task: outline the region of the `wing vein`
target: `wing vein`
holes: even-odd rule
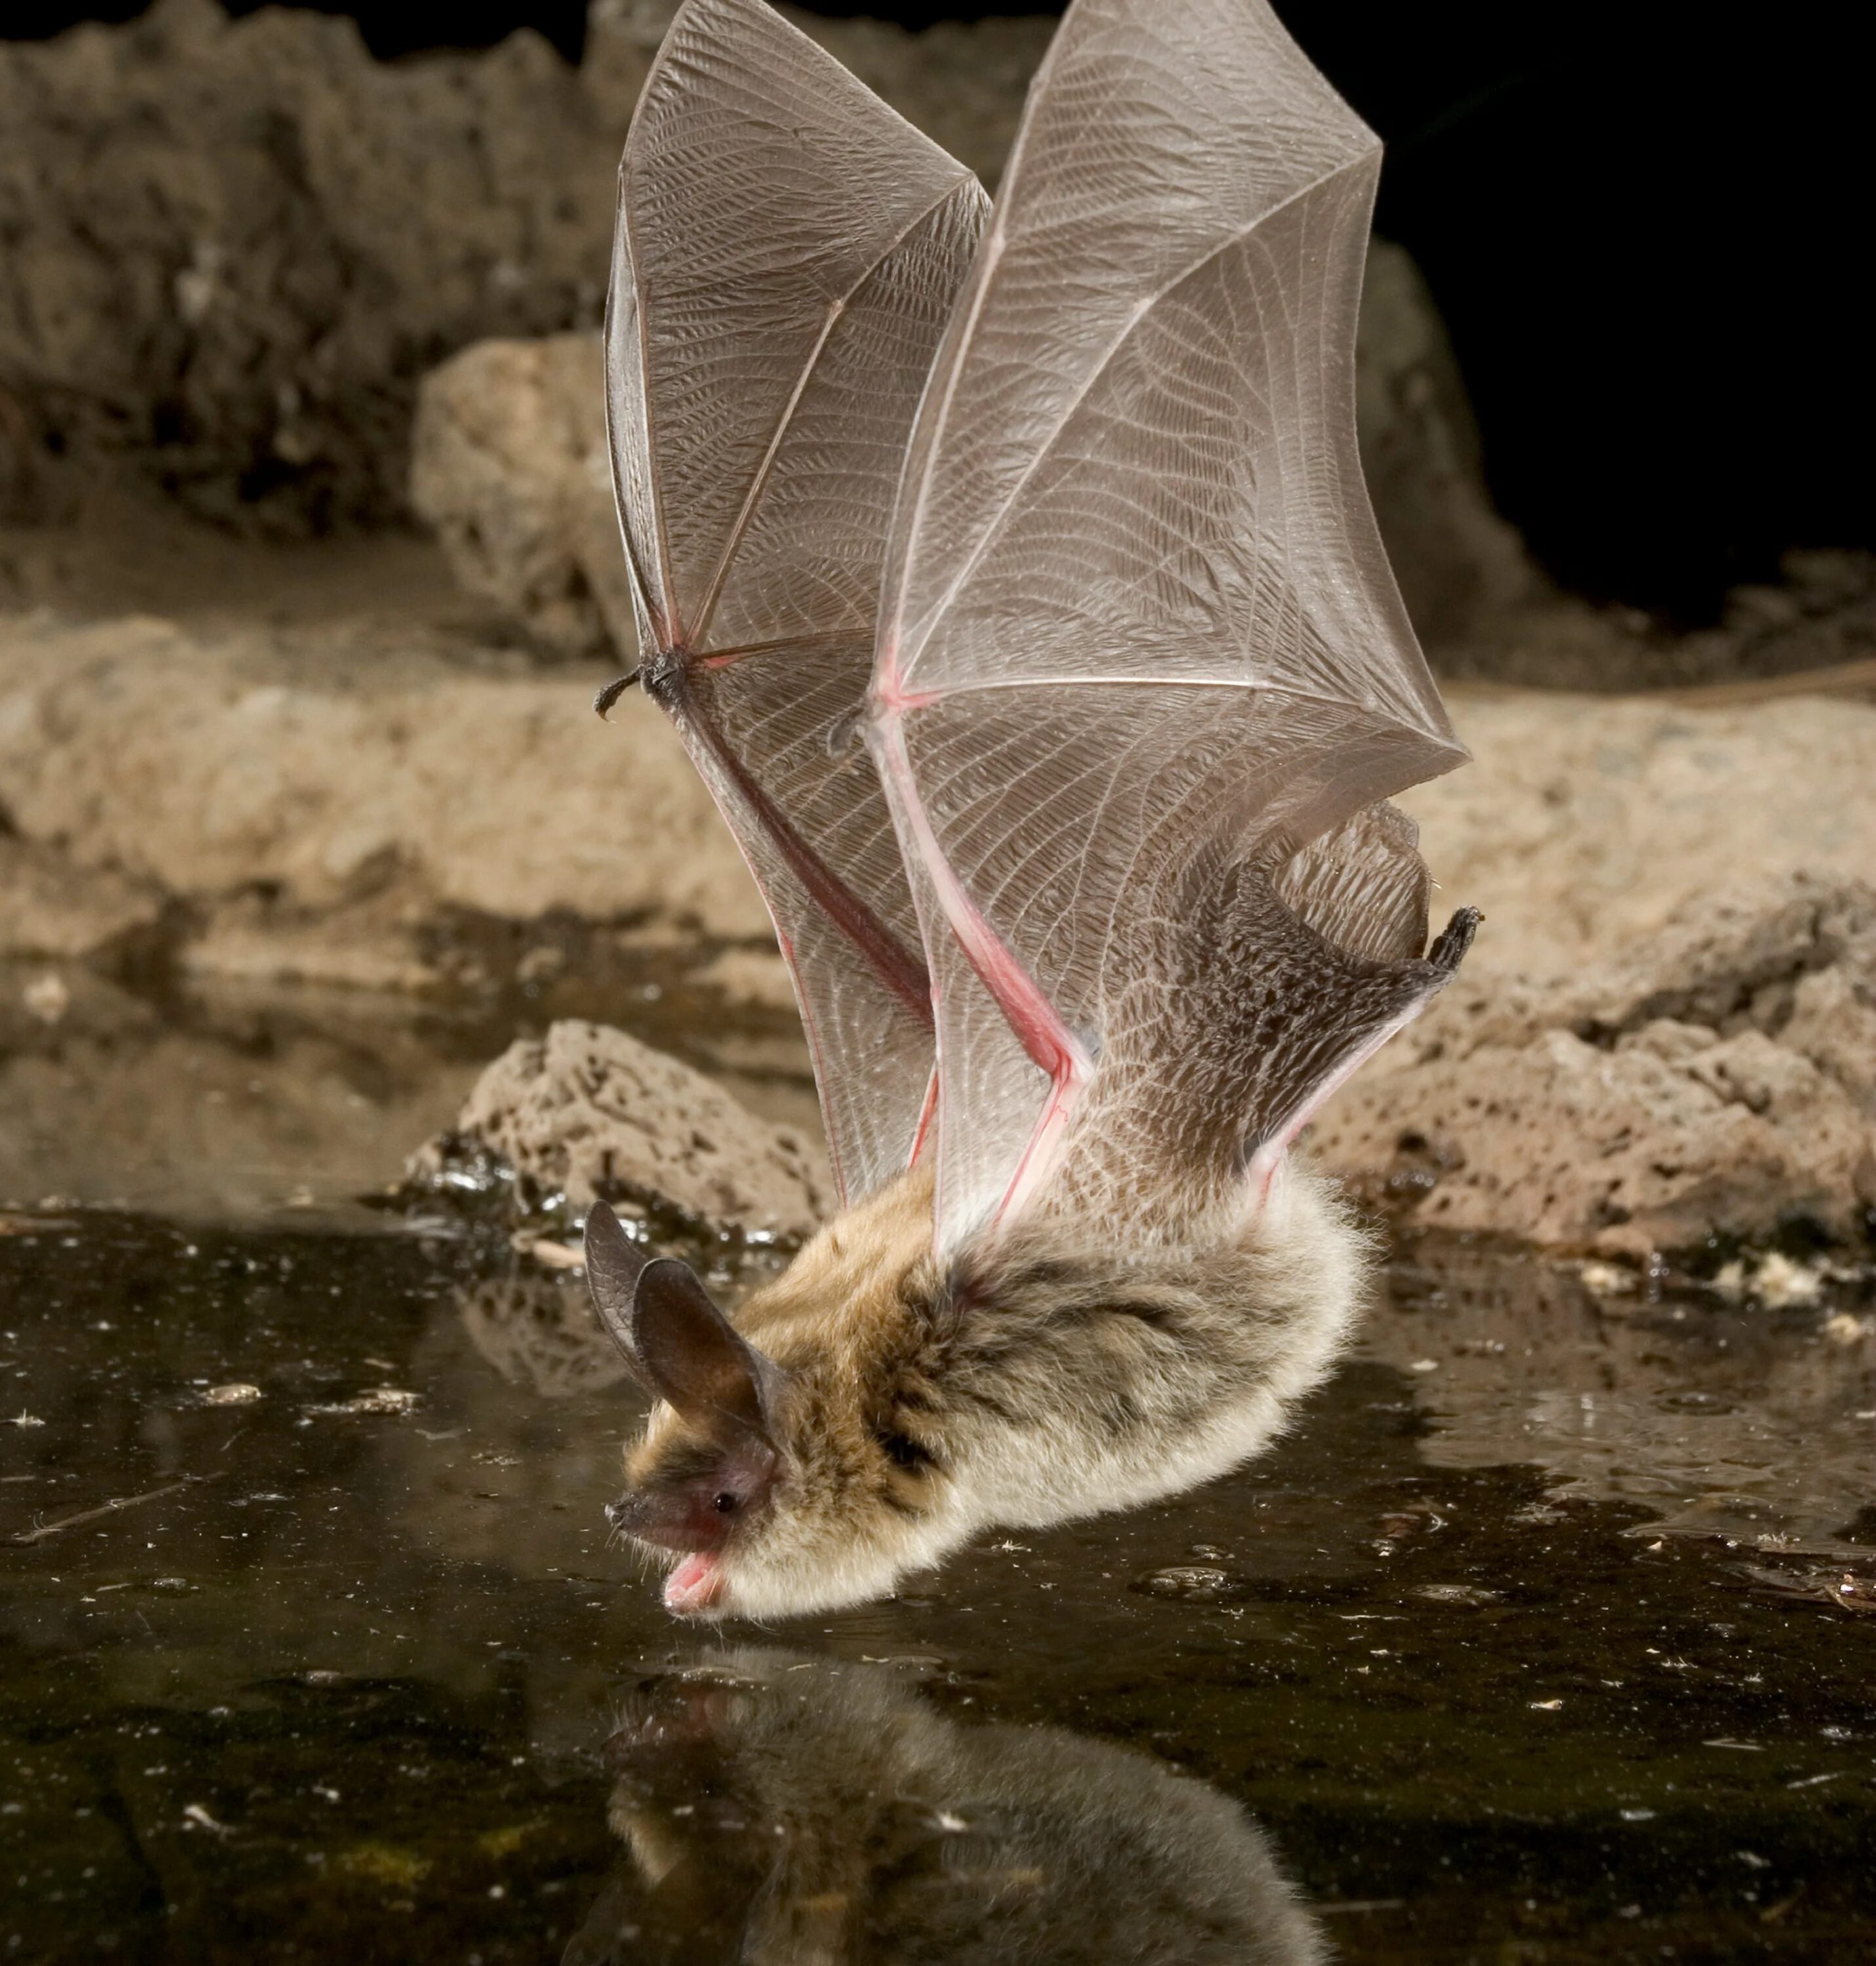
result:
[[[1076,413],[1143,322],[1172,292],[1248,239],[1274,217],[1365,162],[1373,154],[1370,150],[1324,171],[1202,253],[1136,305],[1120,330],[1101,353],[989,521],[982,533],[925,618],[927,624],[919,644],[901,657],[902,672],[916,659],[937,620],[942,617],[1003,530],[1030,481],[1050,455]],[[904,568],[910,568],[923,517],[924,496],[940,449],[943,419],[949,411],[956,379],[962,370],[962,351],[968,344],[991,282],[994,265],[987,272],[973,303],[971,321],[960,341],[960,356],[947,383],[938,435],[929,453],[913,530],[908,533]],[[901,581],[901,609],[904,582]]]
[[[694,645],[701,647],[733,562],[767,485],[778,453],[835,328],[853,298],[933,216],[956,195],[965,179],[953,181],[910,220],[857,274],[845,291],[830,301],[825,318],[779,417],[729,535],[700,607],[691,636]]]
[[[619,230],[630,271],[633,302],[633,323],[639,354],[637,381],[643,433],[644,466],[648,475],[646,492],[651,513],[662,605],[656,610],[648,604],[646,614],[662,646],[674,647],[682,638],[682,627],[672,584],[662,497],[657,485],[659,450],[655,433],[646,311],[640,282],[638,254],[630,201],[622,196],[620,201]]]

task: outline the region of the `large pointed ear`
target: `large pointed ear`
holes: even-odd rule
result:
[[[637,1280],[633,1321],[634,1346],[640,1369],[653,1388],[687,1420],[727,1446],[752,1436],[774,1448],[778,1444],[777,1412],[786,1378],[781,1368],[744,1339],[711,1299],[695,1274],[682,1261],[663,1257],[646,1264]]]
[[[584,1230],[585,1268],[592,1301],[602,1325],[635,1368],[640,1368],[632,1329],[633,1305],[637,1282],[649,1260],[644,1251],[628,1236],[610,1206],[596,1199],[589,1209]]]

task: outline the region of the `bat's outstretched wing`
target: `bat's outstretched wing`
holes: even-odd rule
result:
[[[1261,1179],[1320,1097],[1442,983],[1470,936],[1468,917],[1425,959],[1426,880],[1408,823],[1376,802],[1463,760],[1388,569],[1359,471],[1354,429],[1353,337],[1379,146],[1257,0],[1075,0],[1035,85],[992,218],[935,365],[913,435],[890,544],[869,732],[907,857],[939,999],[940,1249],[1033,1205],[1078,1206],[1150,1234],[1262,1189]]]
[[[624,156],[607,341],[607,391],[615,481],[640,617],[642,683],[672,716],[761,884],[796,982],[843,1198],[853,1201],[908,1163],[933,1094],[931,993],[905,875],[878,779],[856,736],[872,662],[878,597],[889,511],[919,394],[981,227],[985,200],[974,178],[759,0],[691,0],[676,15],[644,89]]]

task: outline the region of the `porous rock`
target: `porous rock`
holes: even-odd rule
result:
[[[553,1023],[542,1039],[519,1040],[485,1070],[464,1106],[456,1127],[458,1139],[483,1146],[511,1165],[535,1198],[560,1194],[577,1208],[598,1197],[669,1207],[713,1228],[793,1237],[811,1233],[831,1207],[833,1187],[819,1150],[795,1131],[759,1120],[714,1083],[681,1062],[612,1028],[575,1020]],[[434,1143],[413,1162],[414,1173],[437,1163],[440,1150]]]
[[[1876,891],[1860,882],[1800,876],[1688,903],[1654,936],[1558,982],[1465,975],[1332,1102],[1314,1133],[1314,1152],[1331,1167],[1413,1201],[1415,1218],[1427,1223],[1632,1255],[1697,1244],[1716,1233],[1753,1236],[1801,1219],[1842,1236],[1858,1233],[1876,1200]]]

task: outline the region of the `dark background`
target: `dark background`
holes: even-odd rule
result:
[[[1868,306],[1862,290],[1870,248],[1871,10],[1799,6],[1750,11],[1581,0],[1502,0],[1486,8],[1429,0],[1278,0],[1286,25],[1389,145],[1378,225],[1414,253],[1444,313],[1476,408],[1494,495],[1554,575],[1581,592],[1647,607],[1687,626],[1711,619],[1729,585],[1772,577],[1787,546],[1876,546]],[[374,53],[387,60],[430,47],[489,45],[517,25],[531,25],[577,60],[583,34],[584,0],[460,0],[448,6],[363,0],[350,7]],[[50,34],[81,18],[124,20],[143,10],[131,1],[0,0],[0,23],[11,37]],[[820,11],[873,14],[918,27],[937,18],[1038,9],[833,2]]]

